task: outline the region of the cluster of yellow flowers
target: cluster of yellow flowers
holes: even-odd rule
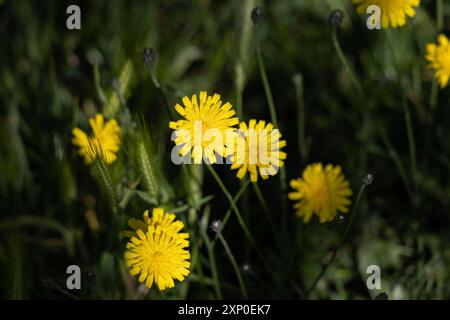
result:
[[[184,119],[169,122],[169,127],[175,130],[175,145],[182,147],[179,151],[180,156],[185,156],[190,152],[195,164],[201,163],[203,156],[212,164],[217,162],[217,156],[227,157],[232,164],[231,169],[239,169],[236,176],[242,180],[249,171],[251,181],[256,182],[260,175],[264,180],[277,173],[279,168],[283,167],[287,154],[279,150],[286,145],[286,141],[282,140],[279,130],[274,128],[271,123],[251,119],[248,123],[239,121],[234,110],[229,102],[222,104],[219,93],[209,96],[205,91],[201,91],[197,100],[197,94],[182,99],[184,106],[177,104],[175,109]],[[239,122],[239,129],[234,128]]]
[[[208,96],[205,92],[201,92],[199,101],[196,95],[183,98],[184,108],[177,104],[175,109],[185,118],[174,122],[170,122],[169,127],[175,130],[175,144],[181,146],[180,154],[184,156],[190,152],[193,159],[199,161],[204,157],[213,164],[217,154],[223,157],[229,157],[232,163],[231,170],[237,169],[237,178],[243,179],[248,171],[251,181],[256,182],[259,175],[264,179],[276,174],[279,168],[283,167],[286,153],[279,150],[286,145],[279,131],[274,129],[271,123],[252,119],[248,122],[239,122],[230,103],[222,104],[219,94]],[[131,218],[128,223],[132,230],[123,232],[129,239],[125,259],[132,275],[140,274],[138,280],[150,288],[155,282],[160,290],[173,287],[175,279],[182,281],[189,273],[189,234],[181,232],[185,225],[171,213],[166,213],[160,208],[154,208],[150,218],[148,210],[144,212],[142,220]],[[318,216],[320,222],[332,221],[338,212],[347,212],[350,202],[348,198],[352,193],[348,182],[344,179],[339,166],[312,164],[305,169],[302,177],[291,181],[291,187],[296,191],[289,193],[289,198],[297,202],[294,206],[299,217],[303,217],[303,222],[309,222],[314,213]],[[79,153],[88,165],[98,156],[110,165],[116,160],[120,144],[120,128],[114,118],[106,122],[100,113],[89,121],[93,134],[89,136],[79,128],[73,128],[73,143],[79,147]],[[225,144],[221,139],[215,141],[205,138],[207,129],[214,129],[222,134],[231,129],[232,143]],[[197,124],[202,130],[196,132]],[[239,123],[239,129],[234,127]],[[199,134],[204,136],[195,137]]]

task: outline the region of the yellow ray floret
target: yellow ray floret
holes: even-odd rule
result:
[[[190,100],[187,96],[182,99],[184,107],[179,104],[175,106],[176,111],[184,118],[182,120],[169,122],[169,127],[175,130],[175,144],[181,147],[179,152],[181,156],[186,156],[190,151],[195,163],[201,163],[203,155],[210,163],[216,163],[216,156],[226,157],[229,154],[226,141],[231,138],[226,135],[233,135],[234,131],[232,127],[239,123],[231,104],[227,101],[224,105],[220,99],[220,95],[216,94],[210,96],[204,91],[200,91],[199,98],[194,94]]]
[[[126,265],[130,268],[130,275],[139,275],[138,282],[145,282],[146,286],[150,289],[154,282],[160,290],[175,287],[174,279],[183,281],[190,271],[190,254],[187,248],[189,245],[189,240],[177,238],[174,234],[167,232],[160,226],[149,225],[146,232],[140,229],[136,230],[136,236],[133,236],[127,244],[127,250],[125,254]]]
[[[235,144],[234,152],[231,158],[232,163],[231,170],[239,169],[236,176],[240,179],[243,179],[248,170],[251,181],[256,182],[259,174],[263,179],[267,179],[277,173],[280,168],[284,166],[284,161],[287,155],[280,150],[286,145],[286,141],[281,139],[281,135],[279,130],[273,128],[272,124],[261,120],[258,122],[252,118],[248,125],[244,122],[240,123],[237,137]]]
[[[435,76],[438,81],[441,88],[445,88],[448,84],[450,76],[450,40],[443,34],[438,35],[438,44],[431,43],[427,44],[426,51],[426,60],[430,63],[429,67],[435,70]]]
[[[416,13],[414,8],[420,6],[420,0],[352,0],[353,4],[357,5],[357,10],[358,14],[362,15],[366,14],[367,10],[369,6],[375,5],[379,7],[381,12],[381,24],[382,28],[386,29],[390,27],[395,28],[404,26],[406,23],[407,17],[414,17]]]
[[[340,166],[334,166],[329,164],[324,167],[320,162],[307,166],[303,172],[302,177],[291,180],[290,185],[295,191],[289,193],[288,196],[290,200],[298,201],[294,205],[297,216],[302,217],[305,223],[309,222],[313,215],[317,215],[321,223],[332,221],[338,212],[344,213],[348,213],[348,207],[351,202],[349,198],[352,194],[349,183],[344,177]]]
[[[143,215],[143,220],[133,218],[129,219],[128,224],[134,231],[125,231],[124,234],[127,237],[131,237],[136,236],[136,230],[146,231],[150,225],[156,226],[160,226],[164,231],[168,233],[173,234],[178,238],[185,239],[189,238],[189,234],[179,232],[184,228],[184,224],[181,220],[177,220],[175,214],[171,213],[165,213],[162,208],[154,208],[152,212],[152,217],[149,217],[149,210],[146,210]]]
[[[77,127],[72,130],[73,137],[72,142],[73,144],[79,147],[79,155],[83,156],[86,164],[90,164],[97,156],[103,159],[108,164],[113,163],[117,158],[116,154],[119,150],[121,141],[120,140],[120,127],[115,119],[108,120],[105,125],[103,114],[98,114],[88,120],[93,134],[89,136],[83,131]]]

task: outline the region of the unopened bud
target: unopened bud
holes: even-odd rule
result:
[[[374,177],[372,174],[366,174],[368,175],[364,176],[363,180],[363,184],[366,186],[371,185],[373,183]]]
[[[220,233],[222,229],[223,226],[221,221],[219,220],[215,220],[211,223],[210,227],[212,231],[216,233]]]
[[[258,6],[254,8],[251,13],[251,18],[255,26],[256,25],[263,19],[263,11],[262,7]]]
[[[342,10],[338,9],[334,10],[333,10],[329,16],[329,23],[334,27],[340,26],[341,25],[344,18],[344,13]]]
[[[146,47],[145,49],[144,47],[142,54],[144,63],[148,66],[146,67],[153,67],[156,61],[156,51],[152,48]]]

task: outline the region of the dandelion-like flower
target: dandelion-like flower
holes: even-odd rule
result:
[[[97,156],[104,160],[108,164],[113,163],[117,158],[116,154],[119,150],[121,141],[120,140],[120,127],[115,119],[111,119],[105,123],[104,118],[102,114],[96,114],[94,118],[89,119],[89,123],[92,130],[92,135],[88,136],[84,131],[76,127],[72,131],[73,136],[72,141],[73,144],[79,147],[79,155],[83,156],[86,164],[90,164]]]
[[[352,0],[353,4],[357,5],[357,10],[358,14],[362,15],[366,14],[367,8],[370,6],[375,5],[379,7],[381,11],[381,24],[382,28],[386,29],[390,27],[390,26],[394,28],[405,26],[407,17],[415,17],[415,7],[418,7],[420,4],[420,0]]]
[[[163,208],[154,208],[152,212],[152,217],[149,217],[149,210],[146,210],[143,215],[143,220],[133,218],[129,219],[128,224],[134,231],[125,231],[124,234],[127,237],[131,237],[136,236],[137,229],[146,232],[149,226],[157,227],[158,226],[162,228],[162,230],[168,233],[173,234],[178,238],[183,239],[189,238],[189,234],[180,232],[184,227],[184,223],[176,218],[175,214],[171,213],[165,213]]]
[[[190,151],[195,164],[201,163],[203,154],[210,163],[216,163],[216,154],[225,157],[229,155],[226,141],[230,139],[226,134],[233,134],[232,127],[239,123],[238,117],[234,117],[235,112],[229,102],[222,104],[219,93],[209,97],[205,91],[201,91],[198,99],[195,93],[190,100],[187,96],[182,99],[184,107],[179,104],[175,106],[176,111],[185,119],[169,122],[169,127],[175,130],[175,144],[182,147],[179,152],[181,156],[186,156]]]
[[[443,34],[438,35],[438,44],[431,43],[427,44],[426,51],[426,60],[431,63],[428,66],[436,71],[435,76],[439,83],[441,88],[445,88],[449,82],[450,74],[450,42],[448,38]]]
[[[271,176],[276,174],[280,168],[284,166],[284,161],[287,156],[285,152],[279,150],[286,145],[286,141],[281,139],[281,135],[278,129],[274,129],[272,124],[261,120],[257,123],[255,119],[250,119],[248,126],[245,122],[241,122],[239,126],[238,135],[236,140],[234,153],[231,158],[232,163],[231,170],[239,169],[236,176],[240,179],[243,179],[248,170],[250,174],[250,178],[252,182],[256,182],[258,178],[258,173],[263,179],[267,179]]]
[[[294,204],[294,208],[298,216],[303,218],[304,223],[309,222],[313,214],[317,215],[321,223],[332,221],[338,212],[347,213],[349,209],[348,208],[351,202],[349,198],[352,194],[349,183],[342,174],[342,170],[340,166],[334,166],[329,164],[324,167],[321,163],[315,163],[306,167],[301,178],[291,180],[290,185],[295,191],[288,194],[289,199],[299,202]]]
[[[140,229],[136,230],[136,236],[133,236],[127,244],[127,250],[125,254],[126,265],[131,268],[129,274],[134,275],[139,274],[138,282],[144,282],[148,288],[151,288],[154,282],[158,286],[159,290],[175,287],[174,278],[182,282],[190,271],[190,261],[190,254],[187,248],[189,245],[189,240],[177,238],[175,234],[166,231],[159,225],[149,225],[146,232]]]

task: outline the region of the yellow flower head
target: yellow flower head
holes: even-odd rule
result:
[[[147,287],[151,288],[154,282],[160,290],[174,287],[174,278],[182,282],[190,271],[190,261],[190,254],[187,248],[189,245],[189,241],[185,239],[181,239],[177,237],[173,233],[167,232],[159,225],[149,225],[145,233],[141,228],[136,231],[136,236],[133,236],[127,244],[127,250],[125,254],[126,265],[131,268],[129,274],[134,275],[139,274],[138,282],[145,282]]]
[[[420,0],[352,0],[353,4],[357,4],[357,10],[358,14],[362,15],[366,14],[366,11],[369,6],[375,5],[379,7],[381,11],[381,24],[382,28],[386,29],[390,26],[394,28],[401,27],[406,24],[406,16],[413,17],[415,16],[415,11],[414,7],[418,7],[420,4]]]
[[[261,120],[257,123],[253,118],[248,125],[244,122],[240,122],[234,153],[231,157],[232,163],[231,170],[238,169],[237,177],[242,180],[248,170],[250,173],[250,178],[252,182],[256,182],[258,178],[258,171],[263,179],[267,179],[278,172],[278,169],[284,165],[284,160],[287,156],[285,152],[279,150],[286,145],[286,141],[281,139],[281,135],[279,130],[273,128],[272,124]]]
[[[175,130],[175,144],[181,147],[179,154],[183,157],[190,152],[195,164],[201,163],[203,154],[211,164],[216,162],[216,154],[225,157],[229,154],[225,141],[228,140],[226,135],[234,133],[232,127],[239,123],[231,104],[227,102],[223,106],[219,95],[208,96],[205,91],[201,91],[198,99],[195,93],[190,100],[187,96],[182,99],[184,107],[178,104],[174,107],[177,111],[184,119],[169,123],[169,127]]]
[[[179,233],[184,228],[184,224],[181,220],[176,220],[175,214],[171,213],[165,213],[162,208],[154,208],[152,212],[152,216],[150,219],[148,210],[145,211],[143,215],[143,220],[133,218],[129,219],[128,224],[134,231],[125,231],[124,234],[125,236],[130,237],[136,236],[137,230],[146,231],[150,225],[155,227],[159,226],[166,232],[172,234],[181,239],[185,239],[189,238],[189,233]]]
[[[426,51],[426,61],[430,62],[429,67],[434,69],[436,71],[435,76],[439,83],[441,88],[446,87],[449,81],[450,75],[450,42],[448,38],[443,34],[438,35],[438,44],[431,43],[427,44]]]
[[[352,193],[348,182],[343,175],[340,166],[334,166],[329,164],[324,167],[321,163],[315,163],[306,167],[301,178],[291,180],[290,185],[295,191],[288,194],[289,199],[299,202],[294,204],[294,208],[298,216],[303,218],[304,223],[309,222],[313,214],[317,215],[321,223],[332,221],[338,212],[347,213],[350,202],[349,198]]]
[[[117,158],[116,154],[119,150],[121,141],[120,140],[120,127],[114,118],[104,123],[104,119],[102,114],[98,114],[93,118],[89,119],[89,123],[92,130],[92,135],[88,136],[85,132],[78,128],[74,128],[72,131],[73,136],[72,141],[73,144],[79,147],[79,154],[83,156],[86,164],[90,164],[98,156],[104,160],[108,164],[113,163]]]

